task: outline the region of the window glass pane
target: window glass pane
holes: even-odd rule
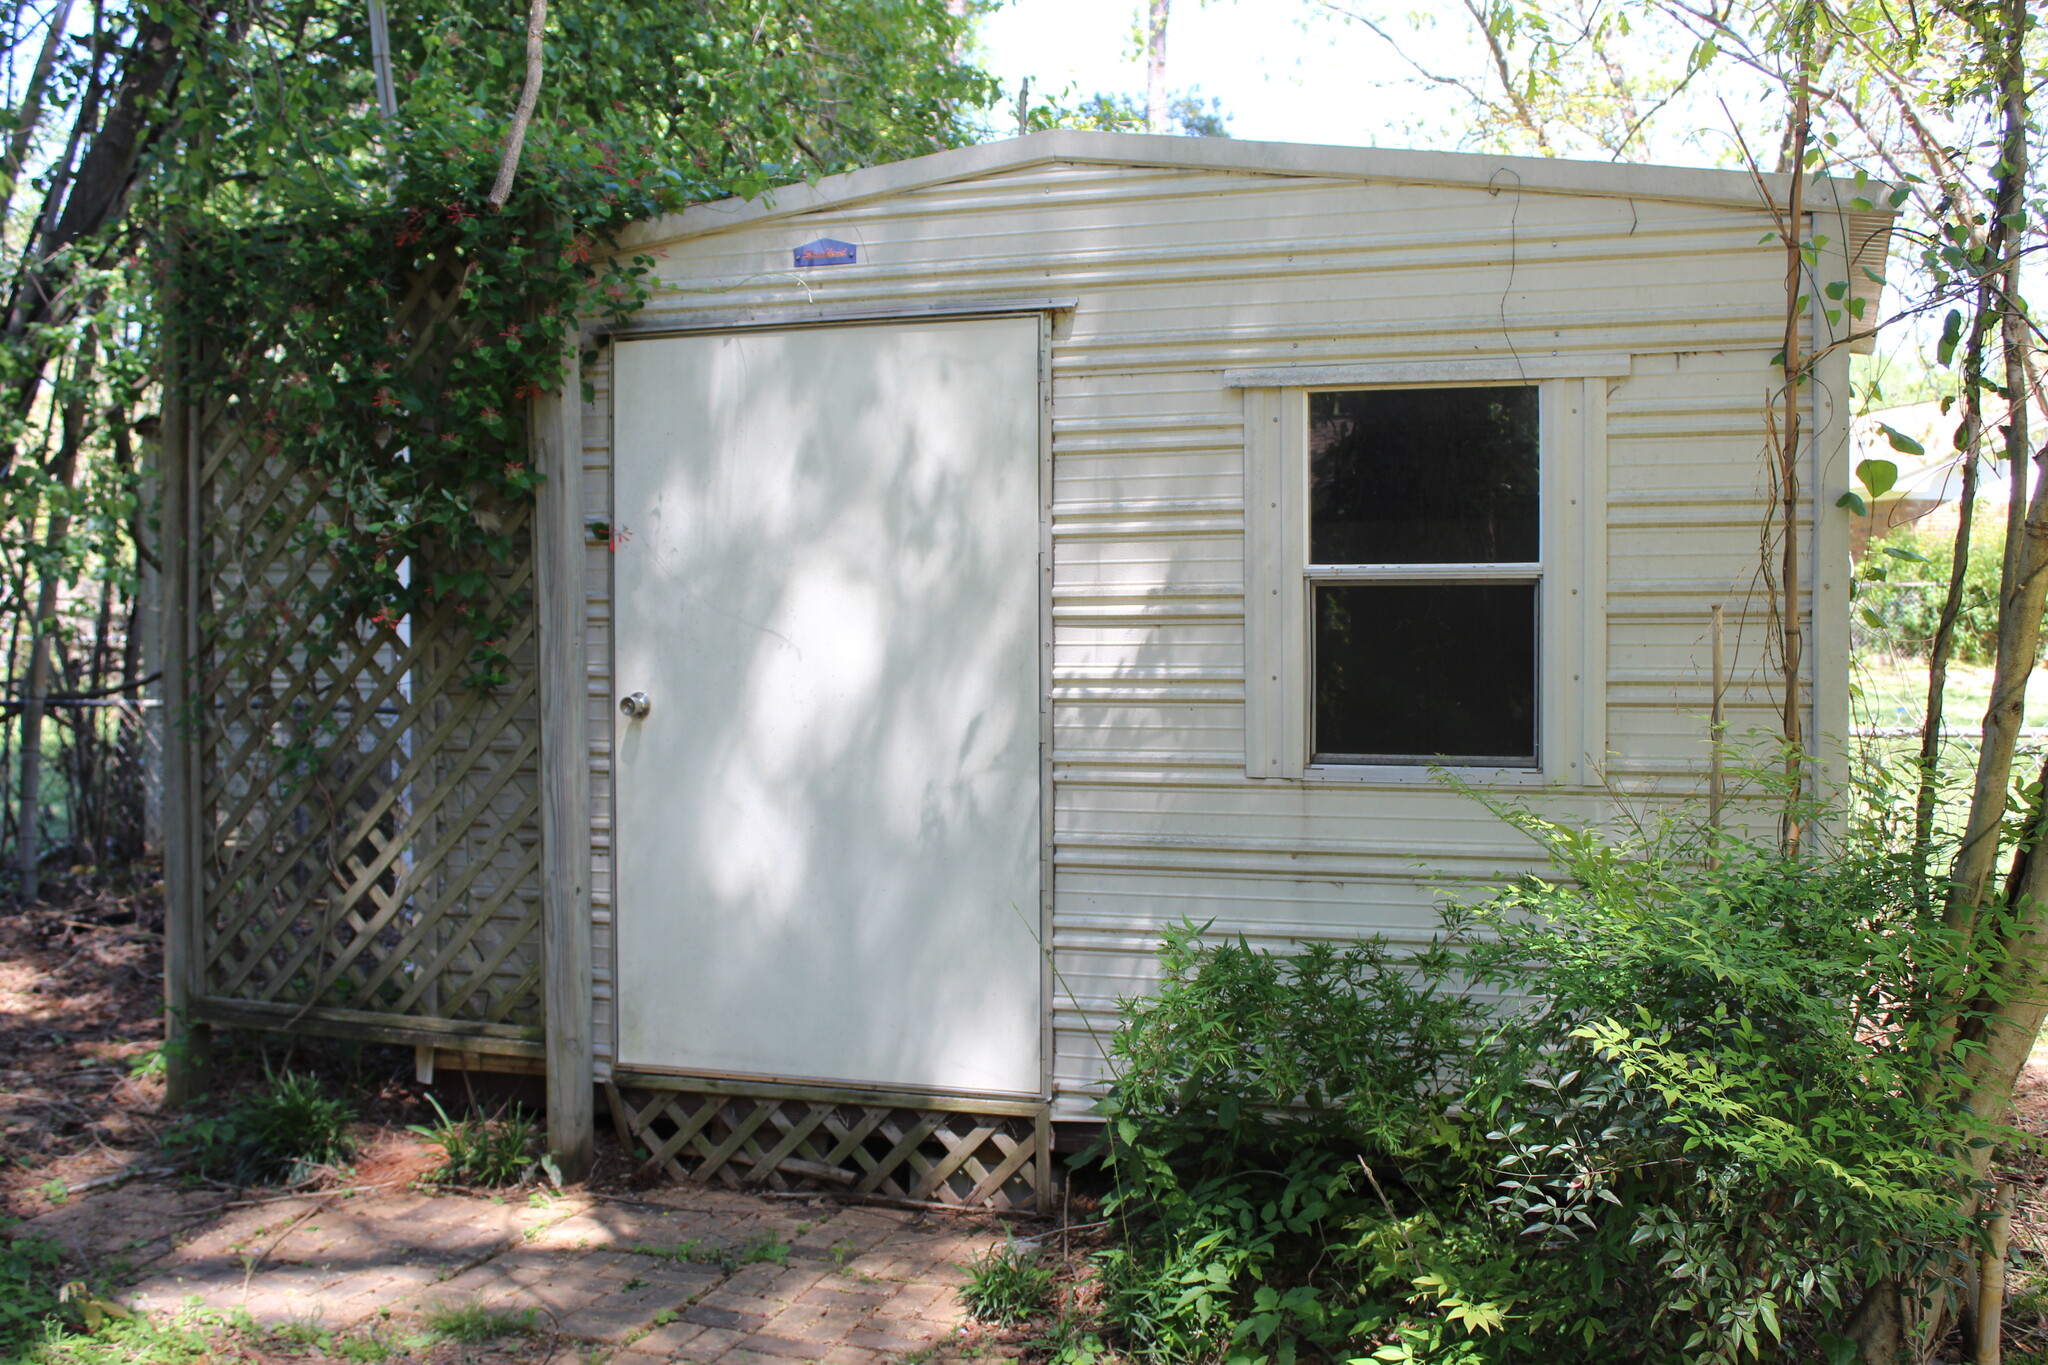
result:
[[[1314,589],[1314,751],[1319,762],[1372,760],[1426,762],[1441,757],[1496,766],[1536,766],[1536,584],[1318,584]]]
[[[1532,562],[1539,560],[1538,389],[1528,386],[1478,388],[1340,391],[1310,394],[1311,562],[1318,564]]]

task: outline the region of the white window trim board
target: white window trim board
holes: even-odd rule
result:
[[[1490,786],[1596,785],[1605,750],[1605,418],[1608,376],[1579,376],[1541,381],[1541,474],[1542,562],[1532,565],[1346,566],[1359,579],[1540,580],[1538,703],[1538,768],[1463,768],[1459,771]],[[1318,765],[1309,762],[1310,668],[1308,645],[1309,575],[1332,576],[1328,568],[1308,565],[1307,386],[1263,386],[1244,389],[1246,584],[1245,759],[1248,778],[1408,786],[1433,781],[1425,765]]]

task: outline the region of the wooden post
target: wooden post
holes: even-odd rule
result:
[[[175,1107],[204,1099],[210,1086],[211,1029],[193,1019],[193,1008],[203,992],[204,959],[202,849],[202,813],[199,806],[198,735],[193,731],[192,684],[196,644],[197,518],[194,418],[182,394],[183,371],[173,338],[166,337],[163,411],[157,448],[163,494],[161,511],[163,696],[163,803],[166,893],[164,951],[166,1101]]]
[[[542,808],[542,908],[548,1144],[566,1181],[582,1180],[594,1159],[594,1067],[589,875],[589,758],[580,421],[580,377],[573,337],[561,390],[535,400],[530,413],[534,466],[543,476],[535,523],[540,665]]]

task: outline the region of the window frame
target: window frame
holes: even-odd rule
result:
[[[1313,751],[1314,599],[1316,584],[1337,582],[1534,582],[1537,588],[1536,766],[1453,765],[1464,779],[1486,786],[1597,785],[1605,749],[1605,638],[1604,583],[1605,408],[1609,378],[1596,374],[1564,378],[1461,365],[1432,380],[1403,365],[1306,374],[1307,384],[1276,385],[1285,373],[1254,372],[1244,382],[1246,547],[1246,776],[1307,782],[1408,786],[1432,781],[1432,761],[1318,762]],[[1309,560],[1308,394],[1366,389],[1461,389],[1504,385],[1535,386],[1539,404],[1539,558],[1534,564],[1316,565]]]

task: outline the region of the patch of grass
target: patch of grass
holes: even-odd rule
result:
[[[782,1242],[777,1234],[769,1232],[752,1239],[740,1248],[737,1257],[738,1263],[742,1265],[764,1263],[787,1265],[791,1249],[789,1245]]]
[[[398,1346],[374,1332],[341,1338],[328,1347],[329,1353],[355,1365],[377,1365],[398,1353]]]
[[[501,1109],[495,1115],[452,1118],[431,1094],[427,1098],[437,1117],[437,1123],[410,1126],[410,1130],[441,1146],[445,1161],[429,1178],[444,1183],[484,1187],[496,1187],[520,1184],[535,1168],[533,1153],[538,1131],[535,1122],[516,1107]]]
[[[290,1319],[272,1326],[271,1335],[286,1342],[299,1345],[316,1345],[324,1348],[332,1339],[331,1334],[318,1321],[302,1319]]]
[[[315,1347],[324,1355],[360,1365],[377,1365],[395,1355],[399,1348],[376,1332],[338,1333],[313,1319],[293,1319],[271,1327],[269,1336],[295,1345]]]
[[[262,1090],[236,1098],[218,1114],[190,1119],[174,1128],[166,1137],[166,1145],[186,1150],[201,1174],[247,1184],[296,1183],[308,1179],[322,1169],[344,1165],[354,1153],[354,1142],[347,1130],[356,1115],[349,1101],[330,1094],[316,1075],[287,1071],[271,1074]]]
[[[636,1244],[627,1249],[633,1254],[668,1260],[678,1263],[711,1264],[723,1265],[730,1254],[712,1242],[699,1239],[691,1239],[672,1246],[663,1246],[646,1243]]]
[[[159,1321],[141,1315],[105,1322],[97,1332],[71,1332],[52,1320],[44,1327],[41,1339],[19,1354],[4,1358],[41,1365],[197,1365],[212,1358],[212,1339],[225,1324],[216,1314],[190,1313]]]
[[[1037,1247],[1012,1239],[992,1247],[963,1268],[969,1276],[969,1283],[960,1290],[960,1300],[974,1318],[997,1325],[1012,1326],[1027,1320],[1042,1311],[1050,1300],[1054,1282],[1054,1268],[1039,1261]]]
[[[708,1240],[692,1239],[670,1246],[641,1243],[628,1247],[629,1253],[684,1263],[716,1265],[728,1273],[744,1265],[764,1263],[786,1266],[792,1248],[776,1234],[768,1231],[736,1247],[728,1249]]]
[[[465,1344],[481,1344],[515,1335],[530,1335],[538,1331],[534,1309],[514,1310],[490,1307],[480,1302],[458,1305],[439,1305],[429,1310],[424,1319],[428,1331],[438,1338]]]

